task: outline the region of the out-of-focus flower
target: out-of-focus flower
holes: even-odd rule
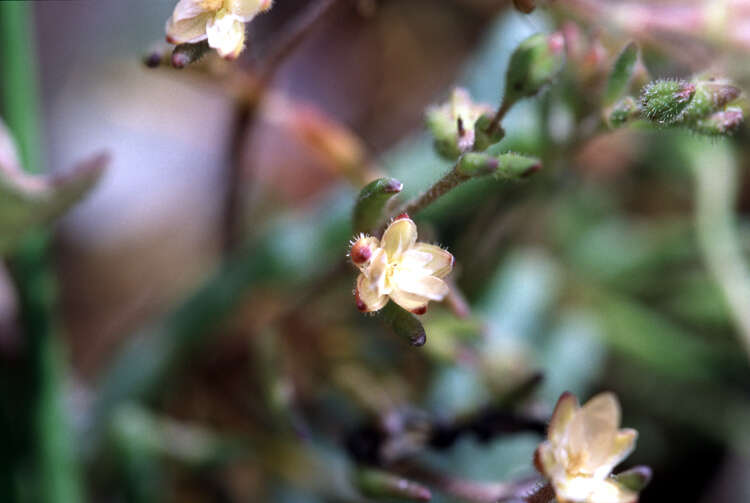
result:
[[[390,298],[403,308],[416,314],[424,314],[430,300],[440,301],[447,295],[449,288],[442,279],[451,272],[455,260],[451,254],[438,246],[417,241],[417,229],[415,223],[405,214],[396,218],[386,229],[381,240],[371,236],[361,235],[353,242],[350,251],[350,259],[360,270],[357,282],[355,295],[358,309],[363,312],[374,312],[384,307]]]
[[[550,422],[547,440],[538,447],[534,459],[537,469],[550,480],[559,503],[635,503],[638,499],[638,494],[622,486],[610,475],[613,469],[634,450],[637,433],[634,429],[620,429],[620,407],[614,393],[601,393],[590,400],[581,408],[575,396],[569,393],[564,393],[560,398]]]
[[[200,42],[207,39],[210,47],[214,49],[224,58],[234,59],[244,50],[245,34],[245,23],[250,21],[258,14],[271,8],[272,0],[180,0],[176,6],[172,15],[168,20],[166,25],[167,41],[175,44]]]
[[[491,108],[487,105],[474,102],[468,92],[462,88],[455,88],[450,98],[446,103],[428,108],[426,115],[426,122],[435,139],[435,147],[439,154],[450,160],[455,160],[464,152],[471,150],[475,143],[475,124],[482,115],[491,113]],[[482,149],[487,148],[485,144]]]

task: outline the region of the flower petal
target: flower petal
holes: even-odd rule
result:
[[[272,0],[228,0],[227,5],[229,12],[243,19],[243,21],[248,22],[258,14],[270,9],[272,5]]]
[[[384,294],[379,294],[377,285],[373,284],[364,274],[360,274],[357,279],[357,297],[362,305],[358,304],[358,308],[363,312],[373,312],[378,310],[385,306],[388,301],[388,296]]]
[[[404,309],[411,312],[424,310],[427,306],[430,299],[415,294],[409,293],[399,289],[394,289],[389,295],[391,299]]]
[[[392,282],[394,291],[399,290],[422,297],[431,300],[440,301],[448,294],[449,289],[445,282],[437,277],[406,270],[397,270],[393,275]]]
[[[206,3],[202,0],[180,0],[175,7],[172,18],[175,23],[185,20],[197,17],[203,14],[212,12],[215,10],[206,8]]]
[[[600,466],[596,474],[602,477],[605,477],[612,472],[613,469],[631,454],[635,447],[636,440],[638,435],[637,430],[626,428],[618,431],[614,437],[609,451],[609,455],[605,462]]]
[[[586,477],[569,477],[554,481],[554,487],[556,495],[556,499],[561,503],[635,503],[637,500],[637,495],[628,490],[611,480],[603,480]]]
[[[417,237],[417,229],[415,224],[410,218],[406,217],[395,220],[388,226],[383,235],[381,242],[387,253],[390,261],[397,260],[402,254],[416,243]]]
[[[221,57],[228,58],[236,58],[244,48],[245,34],[245,26],[239,17],[233,15],[221,10],[217,15],[211,18],[206,25],[206,30],[208,37],[209,46],[215,49]]]
[[[186,43],[194,43],[207,39],[207,23],[212,18],[211,14],[202,14],[198,16],[177,21],[172,18],[168,19],[166,27],[167,40],[171,43],[177,44]]]
[[[429,271],[431,275],[442,278],[448,275],[452,270],[454,262],[454,258],[452,254],[438,246],[420,242],[415,244],[413,248],[409,250],[405,253],[405,260],[407,255],[418,254],[424,256],[429,255],[429,259],[423,267]]]
[[[620,421],[620,406],[614,394],[610,393],[602,393],[589,400],[583,407],[570,424],[568,440],[571,452],[586,454],[581,458],[582,464],[581,469],[591,474],[596,473],[600,475],[603,467],[611,456],[613,445]]]
[[[575,414],[579,411],[580,407],[576,398],[571,392],[565,392],[559,398],[549,423],[548,432],[548,437],[553,444],[560,442],[563,438],[569,425]]]

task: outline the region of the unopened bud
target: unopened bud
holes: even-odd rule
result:
[[[696,91],[695,85],[683,80],[657,80],[647,85],[642,92],[641,101],[641,107],[647,118],[660,124],[666,125],[677,121],[680,114],[687,106],[691,102]]]
[[[392,178],[380,178],[370,183],[363,188],[357,198],[353,214],[353,227],[355,232],[368,232],[375,228],[383,217],[384,210],[388,201],[402,191],[403,185],[400,181]]]
[[[616,103],[609,111],[606,118],[607,123],[611,129],[615,129],[622,126],[629,121],[637,117],[641,111],[635,97],[627,96]]]
[[[555,79],[562,69],[565,61],[564,40],[562,33],[557,32],[549,35],[541,34],[535,34],[523,41],[513,53],[511,57],[507,74],[504,101],[508,107],[523,98],[533,96],[541,92]]]
[[[355,479],[356,485],[365,497],[380,499],[385,498],[412,501],[431,501],[431,493],[428,488],[416,482],[409,480],[397,475],[374,469],[361,468],[356,472]]]
[[[394,302],[389,302],[380,312],[383,322],[392,330],[395,335],[409,340],[412,346],[421,346],[425,344],[426,340],[426,333],[424,328],[420,321],[410,313],[406,311]]]
[[[735,100],[740,94],[739,88],[730,84],[726,79],[710,79],[708,80],[698,80],[694,81],[695,93],[687,107],[682,112],[678,118],[678,122],[692,123],[724,109],[726,105]]]
[[[461,88],[456,88],[453,92],[449,101],[441,105],[430,107],[426,114],[426,123],[434,138],[435,148],[439,155],[449,160],[455,160],[464,152],[473,149],[475,142],[475,124],[481,115],[491,110],[487,105],[474,103],[467,91]]]
[[[615,475],[614,477],[619,484],[632,491],[637,493],[644,489],[649,483],[652,477],[652,471],[650,467],[641,465]]]
[[[528,14],[534,11],[536,7],[536,3],[535,0],[513,0],[513,4],[516,9],[523,13]]]
[[[355,266],[360,267],[365,265],[371,259],[373,252],[377,246],[377,241],[375,238],[361,234],[352,242],[349,253],[350,259]]]
[[[210,49],[207,41],[203,41],[196,43],[188,43],[177,45],[173,51],[171,60],[174,68],[181,69],[201,59]]]
[[[505,137],[505,131],[499,124],[493,128],[492,116],[487,115],[483,115],[475,122],[475,137],[473,150],[482,152],[490,146],[499,142]]]
[[[691,128],[698,133],[712,136],[729,135],[733,134],[741,125],[744,118],[742,109],[738,107],[728,107],[727,109],[713,114],[706,118],[698,120]]]
[[[491,174],[500,179],[513,179],[526,178],[541,170],[542,166],[538,159],[515,153],[509,152],[497,153],[498,147],[493,146],[484,153],[468,153],[462,156],[457,166],[457,171],[464,176],[475,177]]]

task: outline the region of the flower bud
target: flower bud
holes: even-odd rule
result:
[[[641,106],[647,118],[660,124],[666,125],[677,121],[680,114],[687,106],[691,102],[696,91],[696,85],[683,80],[657,80],[649,84],[644,88],[641,98]]]
[[[426,114],[426,123],[434,138],[435,148],[439,155],[449,160],[455,160],[464,152],[472,149],[475,143],[475,124],[482,114],[491,111],[488,106],[474,103],[466,89],[456,88],[453,92],[449,101],[442,105],[430,107]]]
[[[740,95],[740,89],[730,84],[728,80],[724,79],[710,79],[708,80],[700,80],[694,81],[695,92],[689,103],[684,109],[678,118],[679,122],[690,123],[699,120],[723,109]]]
[[[488,115],[483,115],[476,121],[475,128],[475,136],[473,150],[478,151],[483,151],[488,148],[488,147],[501,141],[505,135],[504,129],[499,124],[492,129],[492,118]]]
[[[726,110],[715,113],[706,118],[698,120],[692,127],[693,130],[701,134],[712,136],[727,135],[731,135],[739,128],[742,123],[744,118],[742,109],[738,107],[728,107]]]
[[[539,171],[542,166],[538,159],[519,154],[508,152],[498,154],[494,152],[490,148],[486,153],[471,152],[462,156],[457,166],[457,171],[461,174],[468,177],[476,177],[491,174],[500,179],[512,179],[525,178]]]
[[[505,94],[504,101],[507,108],[522,98],[531,97],[539,93],[553,81],[563,68],[565,58],[564,39],[561,33],[557,32],[549,35],[541,34],[535,34],[523,41],[513,53],[511,57],[506,78]]]
[[[607,113],[606,122],[612,130],[620,127],[630,120],[636,118],[640,112],[639,106],[635,98],[627,95],[626,97],[617,102]]]
[[[210,49],[207,41],[203,41],[196,43],[185,43],[176,46],[172,54],[171,60],[174,68],[182,69],[202,58]]]
[[[372,237],[361,234],[350,244],[349,256],[352,263],[359,268],[364,267],[370,260],[375,249],[379,245],[376,239]]]
[[[391,178],[380,178],[370,183],[363,188],[357,198],[355,205],[353,216],[353,226],[355,232],[366,232],[375,228],[380,221],[387,203],[402,190],[403,184],[398,180]]]

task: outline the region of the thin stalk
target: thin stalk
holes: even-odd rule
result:
[[[406,213],[410,215],[415,214],[422,210],[431,204],[436,200],[448,192],[471,178],[458,172],[456,165],[454,167],[426,191],[405,204],[397,210],[396,215]]]
[[[24,373],[6,376],[20,381],[16,384],[25,390],[24,403],[14,405],[22,408],[29,423],[29,438],[24,439],[34,458],[36,480],[28,480],[26,490],[39,491],[38,500],[47,502],[72,503],[82,501],[73,447],[73,439],[67,424],[63,401],[64,389],[64,362],[61,341],[57,338],[54,319],[55,295],[54,278],[47,259],[49,233],[36,230],[27,237],[11,260],[11,271],[18,290],[27,364]],[[36,59],[32,19],[32,4],[28,2],[0,2],[0,55],[3,67],[1,104],[4,118],[18,143],[23,166],[28,172],[39,173],[43,164]]]

